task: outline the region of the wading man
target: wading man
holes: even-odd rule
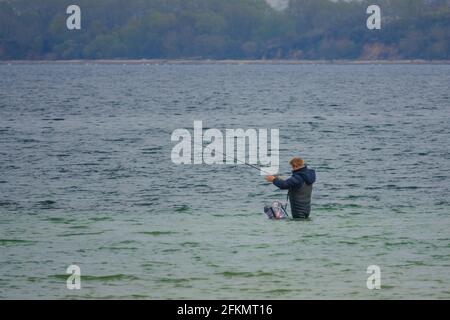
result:
[[[305,219],[309,217],[311,209],[311,199],[313,184],[317,178],[314,170],[307,167],[303,159],[296,157],[289,162],[292,167],[292,176],[285,180],[275,176],[266,176],[266,180],[283,190],[288,190],[288,193],[292,215],[293,218]]]

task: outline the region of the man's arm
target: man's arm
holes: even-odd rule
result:
[[[304,182],[302,178],[297,176],[292,176],[286,180],[276,177],[275,178],[272,182],[274,185],[283,190],[289,189],[292,188],[299,188],[303,186]]]

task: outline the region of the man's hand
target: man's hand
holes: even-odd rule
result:
[[[269,175],[270,176],[266,176],[265,179],[270,183],[271,183],[277,178],[275,176]]]

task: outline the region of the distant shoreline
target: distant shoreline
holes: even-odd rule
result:
[[[319,65],[327,65],[331,64],[338,65],[398,65],[398,64],[405,65],[410,64],[414,65],[421,64],[419,65],[431,64],[435,65],[450,64],[450,60],[234,60],[230,59],[220,60],[210,60],[206,59],[202,60],[190,59],[111,59],[83,60],[1,60],[0,64],[16,64],[77,64],[107,64],[117,65],[121,64],[130,65]]]

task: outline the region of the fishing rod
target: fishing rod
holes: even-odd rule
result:
[[[211,148],[207,145],[205,145],[197,143],[194,141],[193,143],[198,146],[201,146],[202,148],[206,148],[210,150],[211,151],[217,152],[218,154],[223,156],[234,161],[236,160],[236,161],[249,167],[255,169],[264,173],[267,175],[274,175],[270,173],[259,167],[255,165],[253,165],[244,161],[242,161],[237,158],[236,159],[233,157],[229,156],[226,154]]]
[[[255,169],[264,173],[268,175],[272,175],[272,174],[255,165],[250,164],[244,161],[242,161],[237,158],[232,157],[222,152],[218,151],[214,149],[211,149],[208,145],[204,146],[201,144],[194,142],[193,142],[195,145],[200,146],[203,148],[206,148],[210,150],[211,151],[218,152],[216,153],[220,154],[226,158],[230,159],[234,161],[235,160],[238,162],[243,164],[251,168]],[[286,202],[284,206],[281,204],[282,207],[287,216],[290,217],[287,211],[288,202],[289,198],[289,191],[286,196]]]

